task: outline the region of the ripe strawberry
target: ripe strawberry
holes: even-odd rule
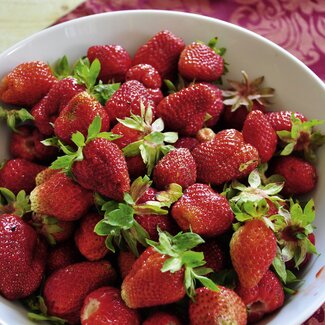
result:
[[[62,173],[57,173],[50,177],[48,180],[34,188],[30,195],[31,206],[33,212],[53,216],[61,221],[71,221],[79,219],[88,209],[93,203],[93,196],[91,192],[83,188]]]
[[[153,175],[153,179],[155,184],[158,189],[163,189],[167,186],[172,183],[176,183],[180,185],[184,189],[191,185],[195,184],[196,178],[196,165],[194,160],[189,150],[184,148],[180,148],[171,151],[158,162],[154,169]]]
[[[162,79],[170,79],[177,70],[177,64],[180,54],[184,48],[185,44],[183,40],[170,32],[170,31],[164,30],[157,33],[136,51],[132,64],[135,65],[142,63],[149,64],[155,68],[159,73]]]
[[[111,122],[115,124],[117,118],[123,119],[130,116],[131,112],[136,115],[141,115],[141,103],[146,107],[151,104],[154,112],[155,105],[148,91],[143,84],[136,80],[125,81],[121,86],[112,96],[105,104],[105,109],[109,117]]]
[[[83,256],[87,258],[90,261],[94,261],[102,259],[109,251],[105,245],[105,237],[98,236],[94,231],[96,225],[102,218],[98,213],[90,212],[83,217],[80,221],[79,227],[76,231],[75,236],[74,235],[76,245]]]
[[[153,101],[156,107],[158,105],[163,98],[164,96],[161,90],[159,89],[161,88],[147,88],[147,90]]]
[[[29,216],[30,211],[31,213],[31,208],[29,200],[29,196],[27,195],[26,194],[24,190],[19,191],[17,195],[16,196],[13,192],[6,188],[2,187],[0,187],[0,216],[3,214],[12,214],[20,217],[24,217],[27,219]]]
[[[56,170],[51,168],[46,168],[44,169],[36,175],[35,182],[36,182],[36,186],[40,185],[45,182],[54,175],[59,173],[61,172],[60,170]]]
[[[297,118],[303,122],[307,122],[307,118],[302,114],[298,112],[284,111],[277,111],[275,112],[268,112],[264,115],[275,130],[276,131],[283,131],[283,130],[287,131],[291,131],[292,125],[292,121],[291,118],[293,113],[295,118]]]
[[[62,318],[66,320],[71,324],[78,324],[80,321],[80,313],[84,299],[91,292],[104,285],[110,285],[114,283],[116,278],[116,274],[110,263],[107,261],[100,261],[98,262],[84,262],[73,264],[58,270],[51,274],[46,280],[43,293],[45,303],[48,309],[48,314]]]
[[[119,289],[112,287],[102,287],[92,292],[85,298],[83,306],[81,312],[81,325],[105,325],[107,324],[140,325],[140,316],[136,310],[131,309],[126,306],[124,302],[121,298],[121,294]]]
[[[166,127],[184,136],[194,136],[204,125],[205,121],[209,122],[209,118],[216,124],[223,108],[221,97],[221,91],[216,86],[212,86],[203,83],[199,83],[188,87],[167,96],[161,101],[157,107],[157,116],[162,118],[164,120]]]
[[[4,187],[9,189],[16,195],[20,190],[24,190],[28,193],[32,191],[35,186],[35,178],[38,173],[42,171],[45,167],[21,158],[16,158],[4,162],[0,167],[0,187]]]
[[[251,144],[257,149],[262,163],[269,161],[273,156],[276,150],[277,142],[277,136],[275,131],[272,126],[268,121],[263,112],[259,110],[254,110],[248,114],[243,126],[242,132],[243,136],[245,142]]]
[[[109,127],[109,118],[105,110],[99,102],[85,91],[81,92],[74,96],[62,110],[57,118],[54,123],[54,131],[57,137],[61,140],[68,144],[72,144],[71,138],[72,134],[78,131],[82,133],[85,137],[87,135],[87,131],[91,123],[96,116],[100,117],[102,122],[101,127],[101,131],[108,131]]]
[[[118,257],[118,264],[121,277],[123,279],[127,276],[136,260],[137,260],[137,258],[132,252],[128,251],[120,250]]]
[[[259,157],[256,148],[244,142],[242,135],[240,132],[233,129],[226,129],[216,134],[215,138],[210,141],[202,143],[194,148],[192,152],[191,152],[195,160],[197,168],[197,179],[199,182],[210,183],[218,185],[228,181],[246,176],[258,165]]]
[[[307,193],[312,191],[316,186],[318,178],[316,168],[312,164],[308,162],[303,159],[293,156],[282,156],[284,157],[279,157],[273,162],[272,169],[273,173],[281,175],[285,180],[283,191],[284,195],[299,195]]]
[[[49,123],[54,123],[55,120],[59,114],[59,113],[68,103],[75,95],[85,90],[85,86],[78,84],[76,79],[71,77],[67,77],[55,83],[50,90],[47,95],[43,98],[32,108],[31,112],[34,118],[34,123],[41,133],[47,136],[53,135],[54,131],[53,126]]]
[[[279,308],[283,306],[284,300],[284,292],[281,283],[274,273],[273,274],[269,269],[257,285],[251,288],[245,288],[240,285],[236,289],[237,294],[240,296],[247,308],[248,316],[248,322],[256,322],[264,317],[264,315],[272,312]]]
[[[23,63],[15,67],[10,73],[3,77],[0,83],[0,100],[5,103],[15,105],[31,107],[44,97],[55,83],[56,79],[52,73],[50,67],[46,63],[39,61],[32,61]]]
[[[140,64],[132,66],[127,72],[126,75],[126,80],[137,80],[143,84],[146,88],[150,88],[155,89],[159,88],[163,85],[162,84],[161,78],[158,71],[152,66],[148,64]]]
[[[135,179],[141,176],[146,175],[147,169],[145,164],[143,161],[142,157],[139,155],[132,157],[126,157],[126,161],[129,174],[131,179]]]
[[[232,89],[223,91],[224,98],[224,103],[226,106],[224,113],[224,121],[228,128],[233,128],[241,130],[244,122],[249,112],[256,110],[264,111],[267,104],[269,103],[268,98],[272,97],[274,93],[274,89],[269,87],[262,88],[261,85],[264,80],[263,76],[256,79],[250,82],[246,73],[247,72],[242,71],[243,78],[241,82],[230,80],[228,81]]]
[[[196,138],[186,137],[181,137],[175,142],[174,147],[177,148],[186,148],[191,151],[195,148],[195,146],[199,144],[199,142]]]
[[[18,216],[3,213],[0,217],[0,291],[1,295],[10,300],[23,298],[29,296],[37,289],[41,282],[45,265],[47,252],[45,244],[37,238],[36,233],[32,227],[26,223]]]
[[[55,147],[51,146],[46,146],[41,143],[45,138],[37,129],[29,126],[22,126],[17,128],[18,132],[13,132],[10,141],[10,153],[13,158],[22,158],[30,161],[34,161],[47,162],[53,160],[53,158],[57,156],[58,151]]]
[[[221,324],[230,324],[247,325],[247,314],[245,305],[240,297],[232,290],[222,286],[219,286],[219,291],[213,291],[206,288],[200,288],[196,290],[196,300],[190,302],[189,313],[190,321],[192,325],[200,325],[204,324],[208,325]]]
[[[193,42],[185,47],[180,56],[178,63],[178,70],[181,76],[188,80],[205,81],[210,82],[215,81],[222,75],[224,68],[224,63],[223,58],[212,49],[212,48],[205,44],[197,42]]]
[[[172,207],[172,215],[182,230],[186,231],[191,230],[196,233],[203,236],[214,236],[222,234],[230,228],[234,217],[227,199],[215,192],[207,185],[198,183],[188,187],[185,191],[183,195]]]
[[[131,60],[130,56],[126,50],[122,46],[118,45],[98,45],[89,47],[87,52],[87,56],[90,62],[92,62],[97,58],[99,61],[101,66],[99,74],[97,78],[105,83],[112,82],[121,82],[125,80],[126,71],[127,72],[131,65]]]
[[[59,269],[64,268],[70,265],[78,262],[81,260],[81,256],[73,241],[68,241],[63,243],[62,243],[55,246],[50,251],[46,261],[46,269],[48,274],[50,274]]]
[[[159,237],[159,242],[147,241],[152,247],[147,248],[140,256],[133,265],[131,270],[122,282],[122,298],[130,308],[139,308],[159,305],[163,305],[175,302],[183,298],[186,293],[192,298],[195,293],[195,279],[214,290],[218,288],[209,278],[203,276],[210,272],[210,269],[202,268],[205,263],[203,259],[203,254],[191,251],[192,248],[203,242],[202,238],[198,235],[194,233],[180,233],[173,237],[167,233],[160,232]],[[200,267],[200,277],[196,272],[197,267]],[[184,254],[189,257],[187,259],[183,258]]]
[[[128,145],[139,140],[143,138],[143,132],[140,131],[132,128],[130,128],[120,122],[118,122],[110,131],[114,134],[121,135],[121,137],[114,140],[112,141],[121,149],[122,149]]]
[[[182,324],[178,317],[172,314],[167,312],[158,311],[153,313],[143,322],[143,325],[180,325]]]
[[[246,288],[250,288],[255,287],[262,278],[272,263],[276,255],[276,249],[277,247],[276,238],[274,234],[265,224],[262,220],[254,219],[246,223],[242,226],[234,233],[230,242],[230,254],[233,266],[238,275],[240,284]]]

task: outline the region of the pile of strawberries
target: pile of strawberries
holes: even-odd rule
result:
[[[21,300],[29,310],[28,317],[33,320],[48,320],[55,324],[101,325],[106,324],[193,324],[244,324],[257,321],[283,306],[285,295],[294,293],[300,270],[306,266],[312,254],[317,254],[312,224],[315,217],[314,200],[300,201],[296,197],[313,191],[317,182],[315,149],[324,143],[325,136],[313,128],[323,122],[309,119],[299,112],[265,110],[275,89],[262,86],[263,76],[250,82],[245,71],[241,81],[229,80],[226,87],[221,84],[228,69],[223,57],[225,49],[218,49],[216,37],[207,44],[196,42],[186,45],[182,39],[165,30],[156,34],[138,49],[133,58],[119,45],[101,45],[89,47],[86,55],[71,67],[65,56],[52,66],[40,61],[23,62],[2,78],[0,85],[0,118],[6,119],[12,131],[9,146],[11,157],[0,165],[0,294],[8,300]]]

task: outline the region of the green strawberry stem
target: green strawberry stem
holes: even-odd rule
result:
[[[159,253],[163,255],[167,255],[170,257],[165,261],[161,270],[163,272],[169,272],[174,273],[184,268],[184,286],[189,297],[194,300],[195,294],[196,283],[199,282],[204,286],[214,291],[218,290],[217,285],[210,279],[206,275],[214,271],[212,269],[204,267],[206,263],[204,260],[204,253],[191,250],[198,245],[205,242],[198,234],[190,232],[185,233],[181,232],[174,237],[167,232],[163,232],[158,229],[159,235],[159,242],[155,242],[151,240],[147,239],[147,243],[155,249]]]
[[[17,128],[16,130],[16,125],[20,123],[22,123],[29,120],[34,120],[34,117],[29,113],[27,109],[23,108],[17,109],[7,109],[3,107],[0,106],[0,119],[6,120],[6,122],[10,129],[15,132],[18,132]]]
[[[14,214],[18,216],[23,217],[26,213],[31,212],[31,207],[29,199],[29,197],[24,190],[19,191],[17,195],[16,196],[13,192],[6,188],[2,187],[0,187],[0,214],[8,213],[10,214]]]

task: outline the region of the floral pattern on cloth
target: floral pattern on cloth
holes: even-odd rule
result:
[[[231,22],[251,30],[271,40],[287,50],[298,58],[313,70],[319,77],[325,81],[325,0],[229,0],[225,1],[221,0],[87,0],[73,11],[56,22],[57,23],[88,15],[111,11],[141,9],[156,9],[181,11],[201,14]],[[324,305],[317,310],[315,314],[306,321],[303,325],[325,325],[325,302]]]

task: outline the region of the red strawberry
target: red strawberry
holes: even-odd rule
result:
[[[148,91],[143,84],[136,80],[131,80],[124,83],[120,87],[105,104],[105,109],[109,116],[112,123],[116,123],[116,118],[122,119],[130,116],[131,112],[136,115],[141,115],[141,102],[146,108],[150,104],[154,109],[155,105]]]
[[[118,45],[97,45],[89,47],[87,52],[87,56],[90,62],[92,62],[97,58],[100,62],[101,67],[98,79],[106,83],[114,81],[115,82],[121,82],[125,80],[125,75],[131,65],[131,60],[130,56],[126,50],[122,46]]]
[[[222,234],[230,228],[234,217],[227,199],[212,190],[208,185],[202,184],[195,184],[188,187],[181,198],[172,206],[172,215],[182,230],[187,231],[191,229],[196,233],[203,236],[214,236]]]
[[[158,105],[163,98],[164,96],[161,90],[159,89],[161,88],[147,88],[147,90],[153,101],[156,107]]]
[[[262,220],[257,219],[253,219],[242,226],[234,233],[230,242],[230,254],[233,266],[238,275],[240,283],[243,287],[248,288],[255,287],[265,274],[271,265],[276,254],[276,250],[277,244],[275,235],[265,224]]]
[[[217,291],[213,291],[203,287],[196,290],[196,296],[195,301],[191,301],[189,309],[189,314],[191,325],[200,325],[204,324],[208,325],[221,324],[229,324],[246,325],[247,321],[247,314],[245,305],[239,296],[232,290],[222,286],[218,286],[219,290]]]
[[[194,148],[192,152],[191,152],[195,160],[197,168],[198,181],[218,185],[231,180],[246,176],[254,169],[257,167],[259,160],[258,152],[253,146],[245,143],[241,133],[233,129],[228,129],[217,133],[214,139],[210,141],[202,143]]]
[[[158,311],[153,313],[143,322],[143,325],[180,325],[182,324],[178,317],[172,314],[167,312]]]
[[[93,196],[91,192],[83,188],[62,173],[57,173],[52,176],[46,181],[38,186],[31,192],[30,197],[32,211],[36,213],[54,216],[61,221],[71,221],[79,219],[88,209],[93,203]]]
[[[37,186],[43,183],[53,176],[53,175],[57,174],[61,172],[60,170],[56,170],[51,168],[46,168],[37,174],[35,179],[36,185]]]
[[[222,57],[218,54],[210,47],[202,43],[194,42],[185,47],[180,56],[178,63],[178,70],[181,76],[188,80],[204,81],[211,82],[216,80],[222,75],[224,68],[224,62]]]
[[[137,80],[143,84],[146,88],[150,88],[155,89],[159,88],[163,85],[162,84],[161,78],[158,71],[152,66],[148,64],[137,64],[139,65],[135,65],[128,70],[126,74],[126,80]]]
[[[123,279],[127,276],[136,260],[137,260],[137,258],[133,253],[129,251],[125,251],[121,250],[119,253],[118,258],[118,264],[121,277]]]
[[[265,114],[265,116],[276,132],[277,131],[281,131],[285,130],[290,132],[292,127],[292,123],[291,118],[293,113],[295,118],[297,118],[303,122],[307,122],[307,118],[302,114],[298,112],[284,111],[278,111],[276,112],[269,112]]]
[[[199,83],[188,87],[169,95],[162,100],[157,107],[157,116],[163,119],[167,128],[176,131],[185,136],[194,136],[203,126],[206,120],[212,119],[214,125],[217,121],[223,108],[220,91],[216,86],[212,86],[207,84]]]
[[[12,157],[17,158],[22,158],[31,161],[48,161],[53,160],[53,158],[57,156],[58,151],[55,147],[51,146],[45,146],[40,142],[46,138],[36,129],[28,126],[22,126],[17,128],[18,132],[13,132],[11,137],[10,144],[10,153]]]
[[[308,162],[303,159],[293,156],[284,156],[278,158],[274,161],[272,166],[272,170],[274,174],[278,174],[284,177],[285,181],[283,189],[283,193],[287,195],[299,195],[311,192],[316,186],[317,182],[317,172],[315,166]]]
[[[158,162],[154,169],[153,175],[153,179],[155,184],[158,189],[163,189],[167,186],[172,183],[176,183],[180,185],[184,189],[191,185],[195,183],[196,179],[196,167],[195,162],[189,150],[184,148],[180,148],[171,151]]]
[[[10,300],[23,298],[29,296],[37,289],[41,282],[47,254],[46,247],[42,241],[38,239],[36,233],[32,227],[24,222],[20,217],[8,214],[3,214],[0,218],[0,291],[1,295]]]
[[[248,322],[255,322],[263,318],[265,314],[270,313],[283,306],[284,300],[284,293],[281,282],[279,280],[272,272],[268,270],[260,281],[257,285],[251,288],[246,288],[239,286],[236,290],[237,294],[240,296],[247,308],[248,314]]]
[[[132,325],[140,325],[140,317],[137,311],[131,309],[126,306],[124,302],[121,298],[120,290],[116,288],[112,287],[102,287],[92,292],[85,298],[83,306],[81,312],[81,325],[105,325],[109,324]]]
[[[125,159],[122,152],[117,145],[106,139],[102,138],[97,138],[87,143],[83,150],[83,160],[75,162],[72,168],[72,171],[78,183],[85,188],[99,193],[115,200],[121,201],[125,192],[128,192],[130,188],[130,180]]]
[[[46,280],[43,293],[45,302],[48,309],[48,314],[62,318],[66,320],[71,324],[78,324],[80,321],[80,313],[84,299],[89,293],[98,288],[105,285],[109,285],[114,283],[116,278],[116,274],[110,263],[107,261],[103,261],[99,262],[84,262],[73,264],[58,270],[51,274]]]
[[[87,258],[88,260],[93,261],[101,259],[108,253],[108,249],[105,245],[105,237],[98,236],[94,231],[96,224],[103,218],[97,213],[87,213],[80,221],[80,225],[75,234],[75,241],[76,245],[83,256]]]
[[[59,114],[59,113],[68,103],[76,94],[85,90],[85,86],[78,84],[76,78],[68,77],[61,80],[54,84],[46,96],[40,101],[32,108],[31,112],[34,118],[35,125],[43,135],[49,136],[53,134],[54,132],[53,126],[49,123],[54,123],[55,120]]]
[[[143,138],[143,132],[140,131],[135,129],[130,128],[119,122],[110,130],[114,134],[121,135],[121,137],[114,140],[112,141],[121,149],[122,149],[128,145],[139,140]]]
[[[142,157],[139,155],[132,157],[126,157],[126,161],[129,174],[131,179],[136,179],[136,178],[141,176],[146,175],[147,169],[145,164],[143,161]]]
[[[24,159],[16,158],[18,159],[11,159],[3,163],[0,167],[0,187],[4,187],[10,189],[15,195],[21,190],[25,190],[28,194],[35,186],[35,178],[38,173],[42,171],[45,167],[34,163]]]
[[[258,151],[262,163],[269,161],[271,159],[275,152],[277,144],[277,136],[275,131],[272,126],[268,121],[263,112],[259,110],[254,110],[248,114],[243,126],[242,132],[245,142],[250,144],[254,146]]]
[[[163,30],[156,34],[136,51],[133,61],[133,66],[142,63],[149,64],[155,68],[160,74],[162,79],[171,78],[177,70],[177,64],[180,54],[184,48],[185,44],[183,40],[175,35],[169,31]]]
[[[9,74],[2,78],[0,85],[0,100],[4,103],[30,107],[37,103],[40,99],[46,95],[50,89],[55,84],[56,80],[48,64],[40,61],[32,61],[23,63],[15,67]]]
[[[177,148],[186,148],[191,151],[195,148],[195,146],[199,144],[199,142],[196,138],[186,137],[181,137],[175,142],[174,147]]]
[[[72,144],[71,138],[72,134],[77,131],[81,132],[85,136],[87,136],[87,131],[90,125],[96,116],[100,117],[102,122],[101,127],[101,131],[108,131],[109,127],[109,118],[105,110],[99,102],[85,91],[74,96],[62,110],[57,118],[54,123],[54,131],[56,135],[63,141],[68,144]]]
[[[73,241],[67,241],[69,242],[62,243],[53,247],[49,253],[48,257],[46,261],[46,269],[48,274],[50,274],[59,269],[64,268],[72,264],[79,262],[81,258],[80,254]]]
[[[264,77],[260,77],[250,82],[246,73],[247,72],[242,71],[243,78],[241,82],[230,80],[228,81],[232,89],[223,91],[224,99],[225,97],[224,103],[226,106],[224,117],[224,120],[228,128],[233,128],[241,130],[244,122],[249,112],[256,110],[265,111],[265,106],[269,103],[268,98],[272,97],[274,93],[274,89],[269,87],[262,88],[261,85],[264,81]]]

